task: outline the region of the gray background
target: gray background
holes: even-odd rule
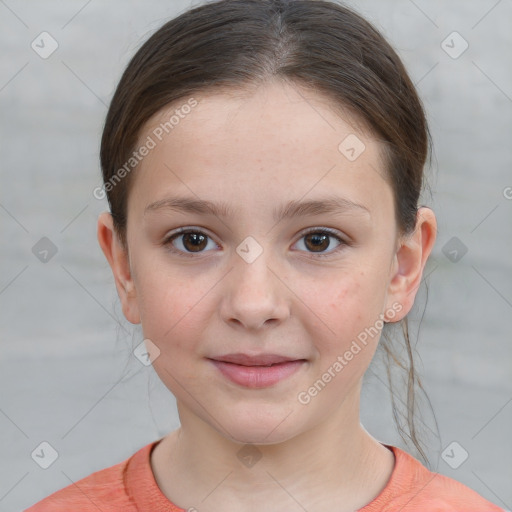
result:
[[[3,57],[0,63],[1,147],[0,229],[1,233],[0,316],[1,320],[0,415],[0,511],[19,510],[99,469],[113,465],[178,426],[174,399],[149,367],[143,366],[130,352],[142,340],[141,332],[123,320],[110,271],[96,241],[96,218],[107,204],[92,197],[92,190],[101,183],[98,161],[99,138],[108,103],[125,65],[142,42],[167,19],[189,7],[190,1],[61,1],[28,2],[0,0],[0,33]],[[403,58],[425,102],[435,143],[435,156],[429,180],[434,195],[424,200],[435,209],[439,224],[438,239],[426,271],[429,290],[427,308],[419,329],[418,362],[439,426],[440,438],[431,441],[429,454],[435,470],[463,482],[493,502],[512,511],[512,343],[512,284],[511,273],[512,209],[511,140],[512,130],[512,31],[512,5],[510,1],[371,1],[351,2],[383,31]],[[389,410],[388,392],[376,365],[366,382],[362,402],[362,420],[368,430],[381,441],[400,445]],[[30,46],[42,31],[48,31],[60,46],[49,58],[43,60]],[[45,440],[58,451],[58,459],[44,471],[30,455]],[[58,250],[46,263],[39,260],[31,249],[43,237],[48,237]],[[427,295],[423,287],[411,318],[415,337]],[[455,470],[439,455],[454,441],[458,443],[450,454],[452,466],[466,450],[470,457]],[[456,59],[464,41],[451,36],[447,40],[452,57],[440,45],[455,30],[470,46]],[[427,435],[433,420],[426,411],[424,422]]]

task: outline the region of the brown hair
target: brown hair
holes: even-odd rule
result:
[[[316,91],[331,100],[333,109],[350,113],[384,143],[387,177],[394,192],[396,219],[400,233],[407,234],[414,230],[419,199],[423,184],[423,169],[430,150],[430,137],[424,111],[415,89],[398,55],[374,27],[354,11],[332,2],[320,0],[219,0],[196,7],[167,22],[146,41],[131,59],[120,80],[109,108],[102,137],[100,155],[104,184],[110,184],[106,191],[116,231],[126,247],[127,203],[133,172],[124,172],[122,180],[114,180],[135,150],[142,130],[151,117],[178,100],[218,88],[240,89],[272,80],[282,80]],[[406,317],[402,322],[409,365],[395,355],[386,341],[382,341],[384,351],[407,372],[407,434],[423,458],[428,462],[417,437],[414,419],[414,390],[416,385],[423,389],[415,373]],[[394,413],[402,438],[405,431],[399,423],[392,391]]]

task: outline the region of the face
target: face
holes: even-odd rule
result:
[[[153,364],[157,374],[176,397],[180,413],[208,425],[229,439],[245,443],[274,443],[289,439],[328,419],[348,400],[355,405],[358,386],[376,348],[384,320],[397,321],[412,307],[411,287],[417,285],[425,257],[417,238],[401,254],[394,209],[393,192],[385,176],[380,143],[331,111],[328,100],[294,86],[275,83],[246,94],[197,94],[194,108],[180,108],[188,99],[161,112],[148,123],[140,137],[141,144],[150,137],[156,143],[135,172],[129,197],[127,231],[128,258],[113,239],[110,248],[111,260],[125,315],[133,323],[141,322],[144,336],[160,351]],[[275,359],[218,363],[227,353],[257,357],[272,354],[292,360],[263,368]],[[178,108],[179,114],[166,134],[161,127]],[[209,201],[213,209],[192,201]]]

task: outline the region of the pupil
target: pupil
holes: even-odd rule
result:
[[[329,244],[328,236],[324,234],[319,235],[317,234],[306,235],[308,239],[313,242],[313,247],[316,249],[324,250],[328,248]],[[325,241],[327,241],[327,244],[325,244]],[[321,251],[316,251],[319,252]]]
[[[189,233],[185,235],[185,240],[187,241],[191,241],[192,239],[192,247],[196,249],[200,249],[204,248],[205,244],[206,237],[204,235],[196,233]],[[185,246],[188,248],[186,244],[185,242]]]

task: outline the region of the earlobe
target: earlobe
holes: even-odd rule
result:
[[[399,321],[411,310],[417,292],[421,282],[424,268],[433,247],[436,237],[437,225],[434,213],[430,208],[422,207],[417,211],[415,231],[403,238],[393,260],[391,278],[388,289],[388,308],[397,303],[401,304],[400,315],[394,316],[393,321]]]
[[[97,236],[99,244],[112,270],[114,276],[116,288],[122,305],[123,312],[127,320],[134,324],[140,323],[140,318],[135,288],[127,250],[120,241],[113,224],[112,214],[105,212],[98,217],[97,232]]]

